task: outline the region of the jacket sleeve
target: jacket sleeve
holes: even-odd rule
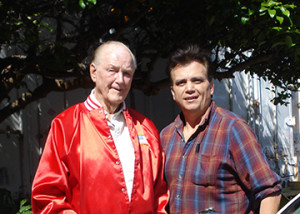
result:
[[[169,198],[169,191],[168,186],[164,178],[165,155],[161,145],[160,136],[158,131],[152,121],[148,120],[147,122],[144,122],[144,127],[150,142],[151,142],[153,150],[154,150],[157,157],[157,174],[154,189],[155,204],[157,204],[157,213],[167,213],[167,211],[166,211]]]
[[[68,181],[68,168],[62,160],[64,153],[64,141],[65,141],[63,125],[57,119],[53,121],[44,149],[33,183],[32,188],[31,200],[32,208],[33,213],[66,213],[70,214],[76,213],[71,207],[69,202],[71,198],[71,192]]]
[[[157,213],[167,213],[167,211],[166,211],[169,198],[169,192],[167,184],[164,178],[164,171],[165,155],[160,146],[161,152],[161,165],[159,169],[159,172],[156,184],[155,185],[155,198],[157,202],[158,206],[157,209]]]

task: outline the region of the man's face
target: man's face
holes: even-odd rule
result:
[[[174,101],[178,104],[184,114],[187,113],[191,113],[196,114],[202,116],[206,111],[210,104],[211,100],[211,96],[214,91],[214,86],[213,81],[209,82],[207,75],[207,71],[205,67],[200,63],[196,61],[194,61],[186,65],[178,65],[172,69],[171,74],[172,83],[171,90],[173,97]]]
[[[134,66],[133,62],[132,57],[127,49],[121,45],[117,44],[109,44],[104,46],[99,55],[96,59],[94,63],[91,63],[90,68],[91,79],[95,82],[95,95],[97,99],[100,103],[109,113],[113,113],[118,107],[125,99],[130,89],[134,73]]]

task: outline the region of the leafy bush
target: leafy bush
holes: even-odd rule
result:
[[[29,201],[26,199],[22,199],[24,200],[21,200],[20,204],[20,208],[18,212],[15,214],[32,214],[31,207],[31,205],[27,205],[25,204]]]

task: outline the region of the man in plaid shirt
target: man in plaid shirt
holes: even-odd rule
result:
[[[171,91],[174,99],[181,109],[181,113],[176,117],[175,121],[161,131],[161,142],[166,154],[165,176],[170,189],[170,200],[169,205],[170,213],[198,213],[209,210],[215,213],[253,213],[259,209],[260,213],[276,213],[279,206],[281,195],[280,177],[270,169],[268,163],[252,130],[243,119],[235,114],[217,106],[211,98],[214,92],[214,84],[211,76],[212,72],[209,55],[205,53],[197,45],[191,45],[176,51],[170,58],[168,68],[171,81]]]

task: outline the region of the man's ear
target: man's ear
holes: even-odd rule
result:
[[[210,94],[213,95],[214,91],[214,82],[212,79],[209,84],[210,84]]]
[[[91,63],[90,66],[90,76],[93,82],[96,82],[96,65],[93,63]]]
[[[170,86],[171,91],[174,102],[175,100],[175,94],[172,86]]]

